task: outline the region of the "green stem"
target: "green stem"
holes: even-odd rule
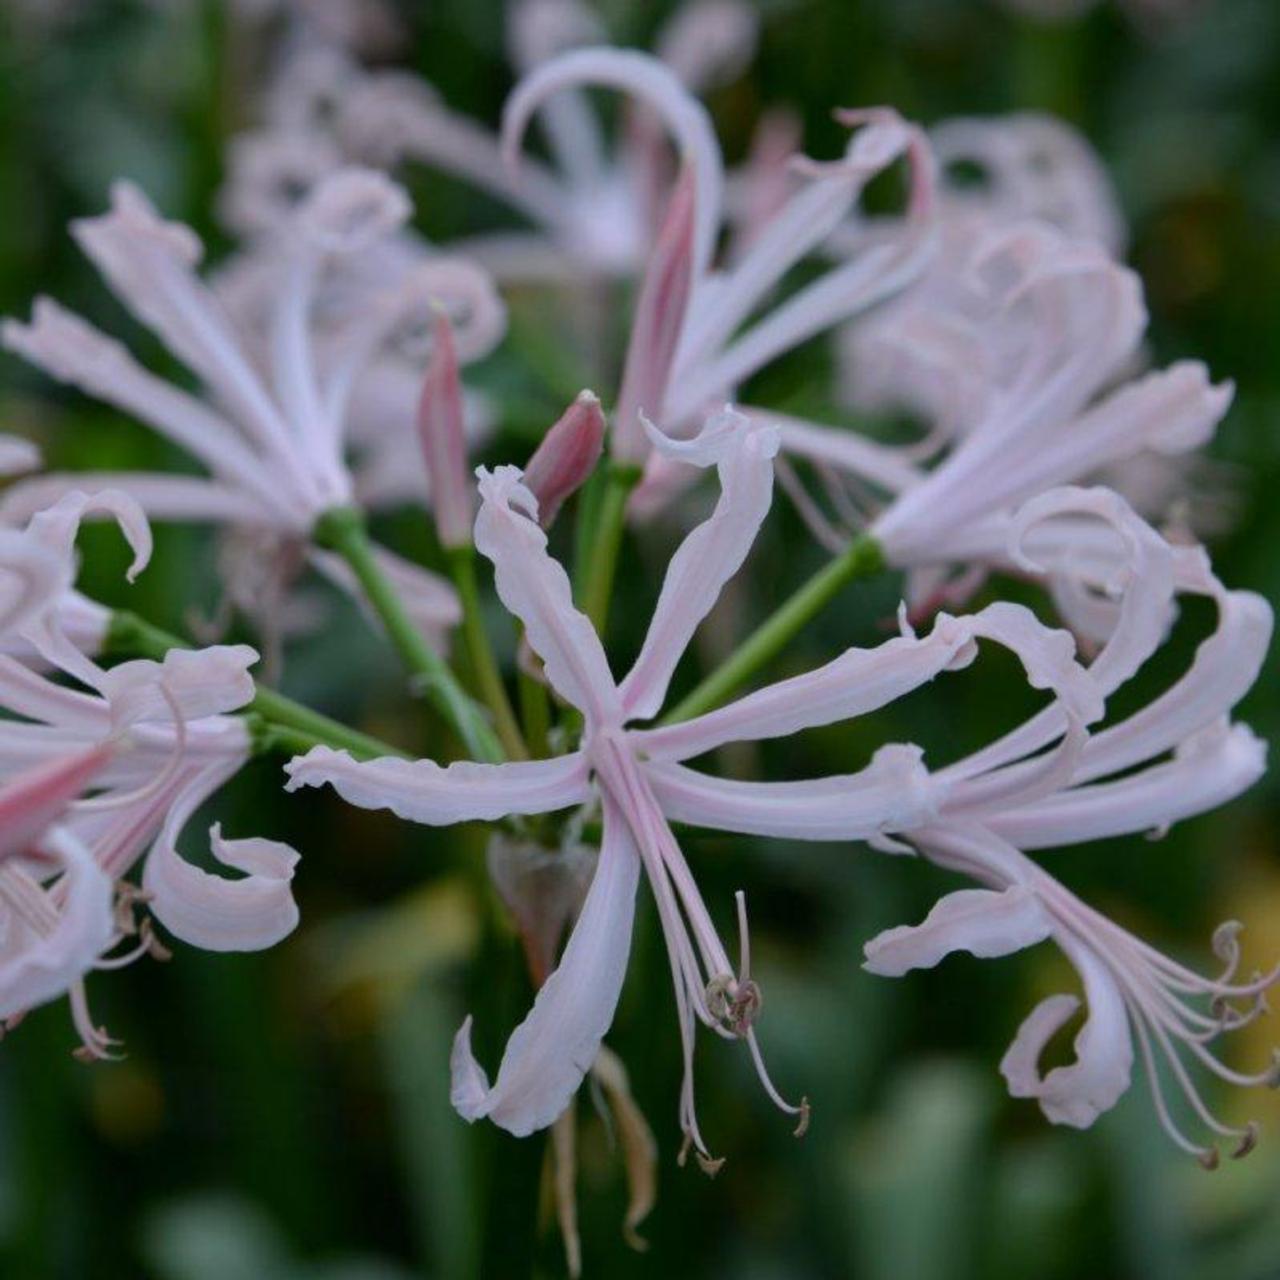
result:
[[[495,726],[507,755],[515,759],[526,759],[529,755],[490,644],[482,615],[475,571],[475,550],[469,545],[449,549],[447,553],[450,572],[459,596],[463,612],[462,628],[472,674],[477,690],[493,714]]]
[[[721,666],[711,673],[662,720],[664,724],[687,720],[716,706],[776,656],[848,583],[873,575],[884,567],[883,551],[874,538],[864,533],[802,586],[740,645]]]
[[[378,565],[360,512],[350,508],[336,508],[322,515],[313,529],[316,543],[341,555],[354,573],[407,670],[420,680],[422,689],[435,708],[458,735],[472,758],[493,763],[503,759],[503,748],[481,708],[467,695],[446,662],[433,651],[412,621],[395,590]]]
[[[517,680],[524,734],[531,755],[535,758],[545,758],[551,755],[549,739],[551,723],[551,707],[546,687],[523,670],[517,669]]]
[[[405,756],[404,752],[372,736],[364,734],[275,691],[259,686],[246,711],[259,717],[264,724],[257,738],[260,749],[273,749],[301,753],[318,744],[346,750],[357,759],[369,759],[384,756]],[[121,611],[112,615],[104,645],[104,652],[111,655],[143,656],[161,660],[172,649],[189,649],[189,642],[150,623],[133,613]]]
[[[641,477],[641,469],[633,464],[610,462],[591,540],[581,600],[582,608],[599,633],[603,634],[607,620],[618,556],[625,527],[626,510],[630,496]]]

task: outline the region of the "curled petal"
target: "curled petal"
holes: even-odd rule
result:
[[[519,1138],[551,1124],[565,1109],[596,1058],[617,1006],[629,954],[640,860],[628,827],[611,802],[606,800],[604,834],[597,868],[580,915],[557,968],[539,990],[531,1011],[510,1037],[493,1087],[470,1051],[471,1017],[466,1018],[456,1037],[451,1058],[453,1106],[469,1121],[487,1117]]]
[[[885,931],[866,944],[864,968],[879,975],[897,977],[913,969],[932,968],[950,953],[962,950],[981,958],[1000,957],[1042,942],[1052,932],[1052,920],[1033,890],[1019,884],[999,892],[983,889],[958,890],[940,899],[920,926],[901,926]]]
[[[115,518],[133,553],[133,560],[125,576],[132,583],[149,562],[153,546],[149,523],[141,507],[129,494],[117,489],[102,489],[91,494],[77,491],[66,493],[52,506],[33,515],[26,531],[32,539],[52,552],[70,559],[73,555],[75,542],[81,524],[90,514],[106,514]]]
[[[151,898],[151,910],[170,933],[187,943],[214,951],[252,951],[272,946],[291,933],[298,923],[298,910],[290,889],[298,854],[286,844],[264,838],[224,839],[217,823],[210,830],[212,853],[221,864],[244,873],[243,878],[233,880],[203,871],[181,857],[173,842],[191,810],[180,803],[174,809],[181,814],[178,823],[168,820],[147,860],[143,884]]]
[[[649,762],[641,766],[667,818],[724,831],[815,841],[865,840],[889,831],[899,831],[926,824],[936,815],[937,798],[916,746],[892,745],[880,748],[868,768],[854,774],[793,782],[747,782],[714,778],[674,763]]]
[[[633,668],[621,684],[620,691],[627,717],[643,719],[655,715],[665,699],[670,679],[693,634],[714,605],[724,584],[740,569],[769,509],[772,494],[773,458],[777,450],[777,436],[772,430],[753,426],[730,409],[710,419],[701,435],[692,441],[664,445],[674,455],[703,466],[716,463],[722,491],[714,513],[688,535],[672,557],[644,644]]]
[[[549,680],[558,693],[597,722],[617,721],[621,716],[619,699],[603,648],[589,620],[573,604],[571,584],[562,566],[547,553],[547,536],[537,522],[537,504],[515,467],[499,467],[493,473],[482,467],[477,472],[482,502],[475,526],[475,547],[494,564],[496,590],[504,605],[523,622],[529,644],[542,660]]]
[[[103,673],[96,686],[111,704],[116,725],[170,719],[175,710],[186,720],[232,712],[246,705],[254,696],[255,684],[248,670],[259,660],[257,652],[247,645],[217,645],[198,650],[171,649],[160,662],[144,658],[119,664]]]
[[[60,898],[56,908],[44,890],[17,868],[0,865],[0,877],[6,877],[5,897],[11,901],[18,896],[25,898],[30,916],[52,917],[46,930],[37,930],[14,911],[9,916],[0,945],[0,1019],[13,1017],[59,996],[93,967],[96,960],[110,945],[115,929],[112,912],[112,881],[83,846],[66,832],[55,832],[45,842],[45,850],[57,858],[62,868]]]
[[[1098,1116],[1112,1107],[1129,1087],[1134,1053],[1123,996],[1101,961],[1086,947],[1068,936],[1058,939],[1079,972],[1085,987],[1089,1010],[1087,1020],[1075,1040],[1076,1062],[1051,1069],[1042,1079],[1038,1075],[1038,1060],[1047,1042],[1073,1015],[1079,1003],[1074,997],[1059,994],[1040,1003],[1024,1021],[1000,1065],[1013,1097],[1037,1097],[1044,1115],[1052,1122],[1082,1129],[1091,1125]]]
[[[330,784],[347,802],[366,809],[388,809],[402,818],[438,826],[473,820],[494,820],[513,814],[537,814],[582,804],[590,795],[587,765],[580,752],[547,760],[511,762],[498,765],[456,762],[445,768],[427,759],[412,761],[390,758],[357,763],[347,752],[320,746],[287,764],[287,790]]]
[[[642,54],[605,48],[574,50],[543,64],[521,81],[504,106],[502,125],[502,148],[509,164],[514,163],[525,130],[533,114],[547,97],[565,88],[594,84],[610,86],[630,93],[661,117],[696,176],[696,228],[693,267],[695,279],[706,271],[711,260],[721,212],[723,168],[714,129],[704,107],[691,97],[668,67]]]
[[[403,189],[379,171],[352,167],[331,174],[318,183],[299,208],[296,218],[298,231],[324,252],[348,254],[362,250],[400,228],[410,217],[411,205]]]

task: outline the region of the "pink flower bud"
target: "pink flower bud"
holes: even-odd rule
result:
[[[461,385],[452,327],[446,312],[439,308],[435,318],[433,347],[424,379],[418,414],[419,435],[426,463],[437,531],[442,546],[448,549],[464,546],[471,542],[473,513],[473,483],[467,468]]]
[[[524,471],[524,483],[537,499],[539,520],[543,528],[549,528],[564,501],[584,484],[595,468],[603,448],[604,420],[599,400],[592,392],[584,390],[550,429],[530,459]]]
[[[639,462],[646,457],[650,446],[640,420],[641,412],[661,423],[664,402],[690,295],[696,220],[696,182],[692,166],[685,164],[672,194],[665,219],[649,261],[635,311],[615,420],[613,454],[621,460]]]

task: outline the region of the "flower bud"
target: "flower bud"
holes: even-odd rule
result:
[[[615,419],[613,454],[622,461],[640,462],[650,449],[639,417],[642,413],[660,422],[691,291],[696,224],[696,183],[693,168],[686,163],[672,193],[665,220],[649,260],[636,307]]]
[[[543,528],[549,528],[564,501],[583,485],[596,467],[603,448],[604,420],[599,400],[592,392],[584,390],[550,429],[531,457],[524,471],[524,483],[537,499],[539,520]]]
[[[434,321],[434,343],[424,379],[418,414],[419,435],[426,463],[438,536],[443,547],[450,550],[471,543],[473,511],[472,481],[467,469],[461,384],[452,329],[447,313],[439,308]]]

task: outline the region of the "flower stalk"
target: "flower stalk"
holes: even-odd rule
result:
[[[881,546],[872,536],[864,534],[851,541],[847,548],[809,579],[738,647],[725,662],[707,676],[663,718],[661,723],[668,724],[688,720],[718,705],[776,657],[849,583],[872,576],[883,568],[885,563]]]
[[[581,596],[582,610],[592,622],[598,632],[603,632],[608,617],[617,560],[624,532],[627,506],[631,495],[641,477],[641,468],[635,464],[613,461],[608,465],[591,535],[586,543],[587,558]]]
[[[491,647],[484,623],[475,571],[475,553],[472,544],[448,548],[447,555],[450,574],[458,593],[463,612],[462,631],[475,687],[492,714],[496,731],[507,756],[513,759],[527,759],[529,754]]]
[[[446,662],[433,651],[411,619],[397,593],[376,562],[361,513],[352,508],[335,508],[325,513],[317,522],[314,531],[316,543],[342,556],[362,586],[369,604],[382,622],[393,645],[407,670],[420,681],[423,693],[459,737],[471,758],[492,763],[504,759],[502,745],[482,710],[465,691]]]

